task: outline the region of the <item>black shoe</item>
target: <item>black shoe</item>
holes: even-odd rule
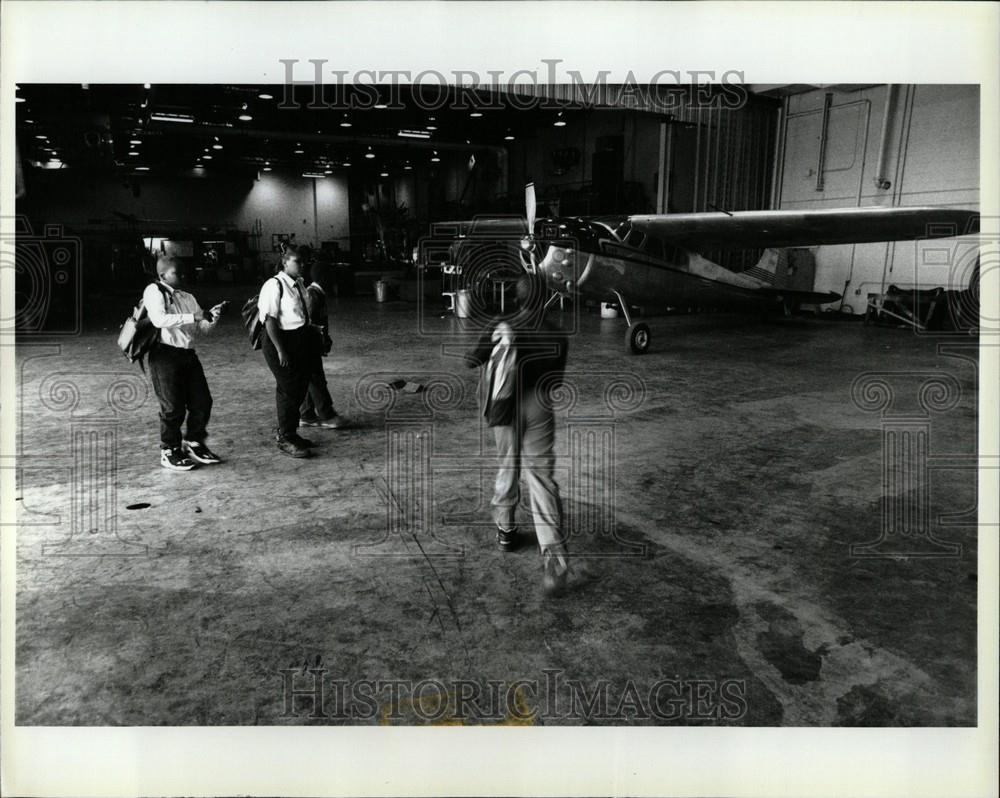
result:
[[[295,458],[304,458],[310,455],[309,449],[301,445],[293,439],[281,438],[277,440],[277,447],[280,452],[288,456]]]
[[[567,586],[569,569],[564,552],[560,555],[547,548],[542,551],[543,561],[543,590],[548,597],[556,597],[562,595],[566,590]]]
[[[517,531],[516,527],[509,530],[505,530],[501,527],[497,527],[496,542],[500,549],[506,551],[513,551],[517,546]]]
[[[179,471],[188,471],[192,470],[196,467],[196,463],[187,457],[185,453],[181,447],[176,447],[172,449],[166,448],[161,449],[161,455],[160,462],[161,466],[170,470]]]
[[[308,439],[303,438],[296,433],[286,437],[276,431],[275,436],[275,440],[278,444],[284,440],[295,442],[299,446],[303,448],[311,448],[315,446],[314,442]]]
[[[192,460],[200,464],[208,465],[221,463],[222,459],[212,452],[203,442],[191,441],[183,441],[182,447],[187,456]]]

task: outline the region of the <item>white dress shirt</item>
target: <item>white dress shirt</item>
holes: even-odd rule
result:
[[[260,291],[258,302],[259,318],[263,324],[268,316],[275,319],[282,330],[294,330],[303,327],[307,322],[304,281],[300,278],[292,278],[283,270],[265,282]],[[279,289],[277,281],[281,281],[283,291]]]
[[[192,349],[195,332],[207,332],[215,327],[218,322],[218,315],[210,322],[204,319],[199,322],[195,322],[195,313],[201,309],[196,299],[189,293],[172,287],[162,281],[147,286],[143,294],[143,302],[152,324],[160,330],[160,340],[167,345],[184,349]],[[165,289],[170,298],[169,304],[160,288]]]

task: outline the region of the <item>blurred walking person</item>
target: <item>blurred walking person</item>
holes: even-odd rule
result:
[[[542,558],[544,590],[551,595],[560,594],[566,588],[569,566],[559,489],[554,477],[555,458],[554,447],[555,421],[548,393],[561,382],[568,349],[566,335],[544,319],[545,288],[537,278],[525,274],[516,282],[517,309],[511,316],[494,318],[483,331],[476,345],[465,357],[469,367],[485,366],[482,379],[484,414],[494,433],[498,462],[492,505],[498,546],[505,551],[514,550],[519,543],[515,515],[520,496],[520,476],[527,483],[534,526]]]

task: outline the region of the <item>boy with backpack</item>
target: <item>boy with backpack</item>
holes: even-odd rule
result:
[[[178,263],[173,257],[161,257],[156,264],[158,281],[147,286],[143,294],[143,303],[151,323],[158,331],[154,344],[148,352],[148,362],[154,391],[160,403],[161,466],[173,471],[190,471],[198,465],[218,464],[222,460],[209,449],[205,441],[213,401],[204,372],[193,345],[195,333],[207,333],[216,326],[226,303],[221,303],[204,312],[194,296],[180,289],[182,278]],[[186,433],[181,434],[186,419]]]
[[[289,245],[282,249],[280,269],[275,276],[265,281],[257,298],[257,310],[254,327],[259,329],[260,346],[265,360],[275,379],[275,392],[277,423],[276,444],[280,453],[295,458],[307,458],[314,443],[298,435],[299,411],[308,391],[314,354],[319,346],[319,331],[310,322],[303,281],[301,276],[303,264],[298,247]]]

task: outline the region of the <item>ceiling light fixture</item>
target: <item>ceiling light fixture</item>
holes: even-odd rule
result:
[[[213,156],[205,154],[207,155],[203,155],[202,158],[205,160],[212,160],[212,157]]]
[[[292,152],[294,152],[294,154],[304,154],[304,150],[300,149],[296,149]]]
[[[266,93],[260,93],[258,96],[259,99],[264,100],[269,100],[273,99],[273,95]]]
[[[425,129],[428,131],[435,131],[438,129],[437,126],[428,124]]]
[[[136,171],[149,171],[149,167],[145,166],[137,166],[139,167],[135,167]]]
[[[223,145],[219,144],[216,144],[212,145],[212,148],[216,150],[221,150],[223,149]]]
[[[241,121],[252,121],[252,116],[248,114],[242,114],[237,118]]]
[[[261,169],[263,170],[261,171],[268,172],[272,171],[272,167],[268,166],[266,166]]]
[[[470,113],[470,117],[473,118],[480,118],[484,115],[480,112],[478,111],[474,111]]]
[[[302,173],[303,177],[319,179],[324,179],[326,174],[321,173],[311,172],[306,172]]]
[[[438,155],[437,151],[434,151],[432,156],[430,160],[431,160],[432,163],[436,163],[440,162],[441,159]]]
[[[194,118],[187,115],[163,113],[154,113],[150,115],[150,121],[152,121],[186,123],[194,123]]]
[[[564,112],[560,111],[557,116],[557,120],[552,124],[557,127],[562,127],[566,125],[566,121],[562,117]]]
[[[137,139],[131,139],[129,144],[135,145],[139,145],[142,143],[141,140]]]
[[[370,145],[365,155],[366,160],[367,159],[374,159],[375,157],[374,152],[373,154],[372,149]]]
[[[374,105],[374,108],[380,110],[384,110],[388,108],[388,107],[385,103],[381,103],[381,102]]]
[[[134,150],[133,151],[129,151],[128,154],[130,156],[138,156],[139,154],[139,152]]]
[[[346,112],[343,119],[340,123],[340,127],[345,128],[349,128],[353,126],[348,119]]]
[[[421,139],[429,139],[431,136],[430,132],[416,130],[400,129],[397,134],[399,137]]]

